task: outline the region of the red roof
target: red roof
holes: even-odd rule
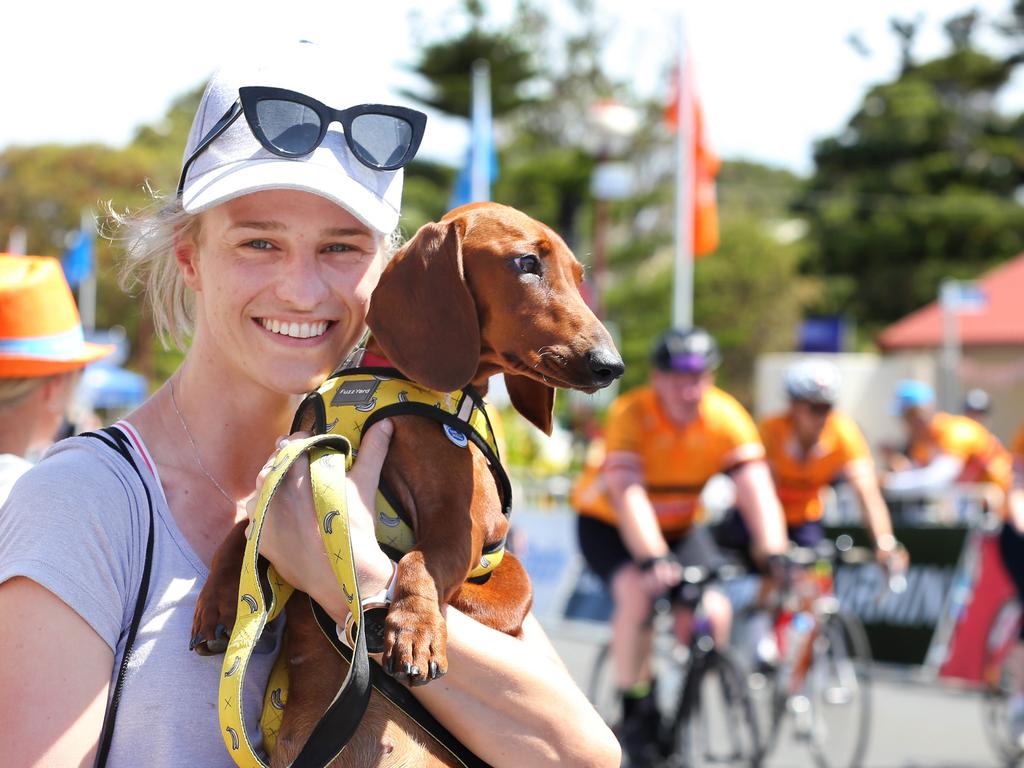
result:
[[[987,301],[985,308],[978,311],[959,313],[958,326],[961,343],[966,346],[1024,345],[1024,252],[986,274],[976,282],[984,293]],[[877,340],[882,349],[887,351],[911,348],[934,348],[942,345],[942,317],[938,302],[934,301],[891,325],[879,334]]]

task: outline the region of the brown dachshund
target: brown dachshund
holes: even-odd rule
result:
[[[448,392],[470,385],[485,394],[490,376],[502,372],[513,407],[533,424],[550,435],[555,386],[593,392],[620,377],[624,366],[608,332],[586,305],[578,291],[584,270],[561,238],[547,226],[510,207],[481,202],[452,210],[438,223],[427,223],[396,255],[384,271],[372,298],[367,322],[373,334],[367,351],[383,356],[407,377],[428,388]],[[452,444],[433,421],[417,416],[397,416],[382,475],[410,516],[417,543],[398,563],[395,596],[386,618],[383,666],[398,679],[417,685],[446,673],[446,626],[439,606],[447,603],[495,629],[517,636],[533,599],[528,578],[518,559],[508,553],[483,585],[465,581],[485,546],[504,540],[509,526],[487,459],[471,443],[469,451]],[[345,678],[346,665],[317,628],[306,599],[289,601],[285,641],[291,679],[288,700],[272,766],[290,764]],[[419,726],[375,691],[366,716],[337,764],[357,766],[451,765],[445,752],[418,733]],[[222,650],[223,642],[203,642],[233,625],[245,525],[240,524],[216,554],[197,606],[194,629],[201,654]]]

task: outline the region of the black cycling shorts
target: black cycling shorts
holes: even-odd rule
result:
[[[751,539],[750,533],[739,509],[734,507],[726,511],[720,521],[712,526],[712,534],[717,545],[731,556],[735,556],[750,569],[759,571],[750,555]],[[787,534],[790,541],[801,547],[814,547],[826,538],[824,527],[820,520],[787,527]]]
[[[1012,524],[1005,522],[1002,526],[999,536],[999,548],[1003,564],[1015,587],[1019,599],[1024,605],[1024,536],[1017,532]],[[1024,622],[1022,622],[1019,637],[1024,641]]]
[[[624,565],[633,562],[617,527],[592,517],[580,515],[578,519],[578,536],[580,549],[587,564],[601,579],[606,585],[610,585],[615,573]],[[711,568],[718,567],[727,562],[718,549],[706,528],[697,524],[681,535],[666,538],[667,543],[683,565],[699,565]]]

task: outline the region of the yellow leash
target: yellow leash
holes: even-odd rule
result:
[[[334,702],[338,703],[362,669],[368,675],[360,596],[354,565],[344,484],[345,472],[351,461],[351,445],[347,439],[336,434],[323,434],[290,443],[279,451],[263,485],[253,518],[242,567],[237,618],[224,659],[220,690],[220,723],[224,740],[230,755],[239,768],[267,768],[268,764],[257,753],[246,731],[242,696],[244,677],[251,654],[267,623],[279,614],[294,589],[279,576],[273,566],[260,558],[258,549],[268,509],[284,477],[294,462],[304,453],[309,452],[311,487],[320,531],[336,577],[360,628],[354,660]],[[332,756],[328,755],[325,764],[336,757],[344,747],[344,742]],[[303,762],[305,748],[295,764]],[[361,653],[362,665],[357,662]]]

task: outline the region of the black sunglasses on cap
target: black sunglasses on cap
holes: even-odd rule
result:
[[[259,86],[239,87],[239,97],[203,138],[184,163],[177,188],[177,196],[181,196],[189,169],[200,154],[243,114],[253,134],[263,147],[273,154],[287,158],[295,158],[310,154],[321,144],[331,122],[340,122],[349,149],[361,163],[374,170],[389,171],[403,167],[414,158],[423,137],[427,117],[424,113],[405,107],[376,104],[364,104],[337,110],[301,93],[285,89]]]

